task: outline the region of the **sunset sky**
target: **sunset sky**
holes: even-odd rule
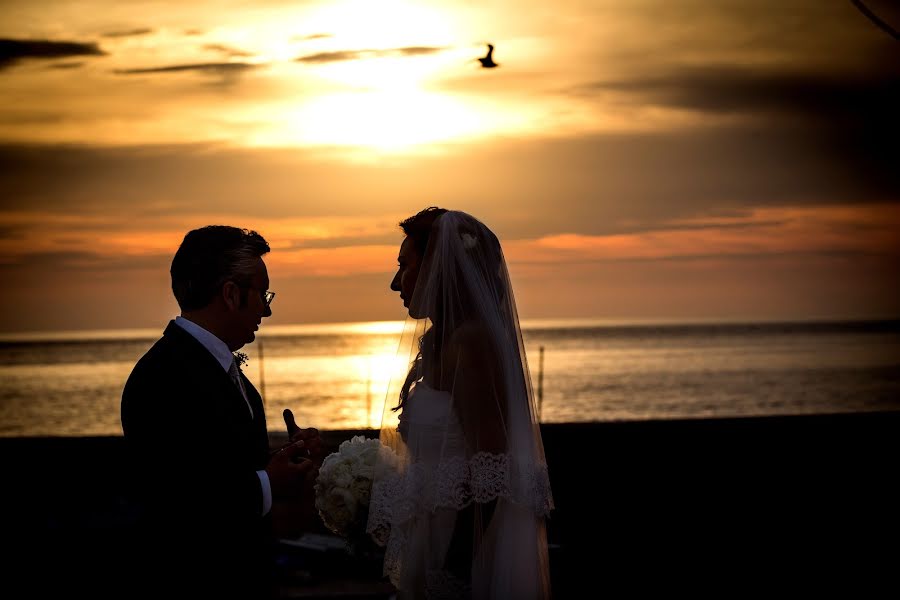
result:
[[[177,312],[167,276],[171,258],[187,230],[211,223],[255,228],[272,243],[269,264],[275,324],[402,319],[402,303],[388,288],[402,235],[397,221],[429,205],[465,210],[491,226],[504,244],[521,317],[626,320],[900,318],[900,44],[846,0],[467,1],[346,0],[173,2],[93,0],[66,2],[24,0],[0,4],[0,270],[3,281],[0,332],[160,327]],[[886,0],[866,5],[900,29],[900,11]],[[488,43],[495,44],[496,69],[479,68]]]

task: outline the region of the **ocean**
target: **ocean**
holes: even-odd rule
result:
[[[697,418],[900,410],[900,321],[763,323],[614,323],[594,321],[523,321],[523,335],[541,421],[547,423]],[[121,436],[119,409],[122,388],[135,362],[161,334],[156,330],[0,335],[0,437],[59,436]],[[396,352],[402,323],[375,322],[325,325],[263,326],[257,342],[244,348],[250,359],[243,369],[264,395],[270,431],[282,429],[281,410],[291,407],[299,424],[325,430],[379,427],[387,386],[386,374]]]

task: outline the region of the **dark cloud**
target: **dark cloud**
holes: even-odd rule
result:
[[[208,76],[205,83],[214,87],[225,89],[229,88],[238,82],[241,76],[264,65],[245,62],[211,62],[207,63],[196,63],[169,65],[163,66],[114,70],[115,74],[127,76],[156,75],[167,75],[175,73],[196,73]]]
[[[251,57],[255,54],[220,44],[208,44],[203,46],[203,49],[222,53],[230,57]]]
[[[443,51],[444,47],[401,47],[403,48],[371,50],[350,50],[318,53],[296,58],[295,62],[312,63],[326,63],[365,59],[390,57],[395,56],[418,56],[432,54]]]
[[[363,235],[348,237],[333,237],[322,239],[302,239],[292,240],[283,247],[278,248],[282,251],[312,249],[365,246],[374,245],[392,245],[396,243],[398,234],[400,228],[398,227],[389,233],[378,235]]]
[[[240,62],[221,62],[217,63],[196,63],[143,68],[127,69],[113,71],[117,74],[124,75],[152,74],[194,71],[222,75],[239,73],[254,69],[260,66],[256,64]]]
[[[32,59],[55,59],[76,56],[102,56],[107,54],[95,43],[67,41],[37,40],[25,40],[5,38],[0,38],[0,70],[7,69],[23,60]]]
[[[114,31],[103,33],[103,37],[112,38],[119,38],[141,36],[153,33],[153,29],[147,28],[134,28],[136,29]]]
[[[653,133],[613,134],[563,139],[537,139],[465,147],[466,151],[391,161],[389,177],[383,163],[365,164],[323,160],[317,152],[294,149],[223,150],[210,146],[106,148],[0,145],[0,210],[69,211],[133,219],[149,215],[226,214],[254,218],[338,216],[361,217],[414,213],[430,204],[468,211],[497,226],[498,233],[511,240],[566,232],[597,235],[670,229],[673,221],[711,217],[741,216],[757,207],[829,205],[900,201],[897,175],[849,159],[857,150],[813,143],[809,127],[776,121]]]
[[[19,225],[14,225],[0,224],[0,240],[12,240],[16,239],[21,240],[25,239],[26,228]]]
[[[633,80],[603,81],[590,84],[582,89],[597,91],[621,91],[637,95],[645,103],[717,113],[755,113],[786,114],[817,119],[850,118],[875,112],[881,115],[900,103],[900,67],[885,63],[884,68],[867,73],[838,73],[755,68],[738,65],[715,65],[707,67],[674,68],[661,75],[642,76]]]
[[[34,252],[24,253],[6,261],[3,266],[4,271],[22,268],[32,268],[50,271],[65,271],[70,273],[74,271],[97,272],[105,273],[111,271],[127,271],[144,268],[159,268],[171,262],[171,257],[168,253],[153,254],[137,256],[125,256],[107,255],[86,251],[54,251],[50,252]]]
[[[440,47],[405,47],[390,52],[394,53],[398,53],[404,56],[415,56],[433,54],[444,50],[446,48]]]
[[[615,256],[592,258],[570,258],[565,261],[567,267],[579,265],[597,265],[613,263],[638,265],[643,264],[692,263],[713,261],[726,259],[731,263],[738,263],[750,261],[763,261],[781,258],[801,259],[832,258],[846,261],[863,258],[885,258],[885,252],[874,252],[850,250],[826,250],[805,251],[801,250],[763,252],[759,251],[743,252],[713,253],[679,254],[642,257],[643,256]],[[546,266],[547,261],[537,261],[517,258],[514,264],[519,265]],[[896,256],[900,257],[900,253],[892,252],[888,250],[887,254],[892,257]]]
[[[336,51],[334,52],[327,52],[314,54],[296,58],[295,62],[316,63],[321,63],[336,62],[352,60],[368,57],[364,51]]]
[[[811,68],[805,69],[763,68],[738,65],[682,68],[673,68],[660,75],[648,75],[630,80],[600,81],[581,88],[582,92],[602,93],[611,91],[624,93],[624,101],[640,106],[652,105],[691,110],[710,114],[754,117],[763,136],[779,131],[793,131],[792,147],[799,151],[831,155],[863,176],[882,179],[879,186],[896,192],[900,184],[898,140],[900,136],[900,119],[896,108],[900,105],[900,61],[882,59],[873,61],[866,68],[853,71],[827,71]]]
[[[764,227],[775,227],[786,224],[784,220],[760,220],[728,222],[724,222],[714,219],[705,221],[701,218],[696,220],[649,223],[622,224],[618,229],[618,233],[651,233],[656,232],[695,231],[713,230],[717,231],[728,230],[743,230]],[[739,211],[725,211],[727,214],[715,214],[717,218],[730,217],[737,218],[749,216],[746,210]]]
[[[17,108],[0,111],[0,124],[12,124],[17,125],[36,124],[63,123],[66,119],[66,115],[60,112],[48,111],[29,110],[23,107],[17,107]]]
[[[65,62],[55,63],[48,65],[48,69],[66,70],[75,69],[82,67],[85,63],[81,61],[69,61]]]
[[[318,34],[301,35],[293,36],[290,41],[309,41],[321,39],[326,39],[334,37],[332,34],[320,33]]]

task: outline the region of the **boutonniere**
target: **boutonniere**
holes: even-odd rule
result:
[[[238,368],[241,368],[249,359],[248,355],[244,353],[236,350],[233,354]]]

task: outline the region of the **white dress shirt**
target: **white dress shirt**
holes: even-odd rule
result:
[[[204,346],[220,364],[227,374],[234,360],[234,356],[225,343],[213,334],[195,323],[178,315],[175,319],[175,324],[179,326]],[[263,510],[261,514],[265,515],[271,510],[272,502],[271,485],[266,470],[255,471],[259,478],[263,496]],[[249,408],[249,402],[245,396]]]

